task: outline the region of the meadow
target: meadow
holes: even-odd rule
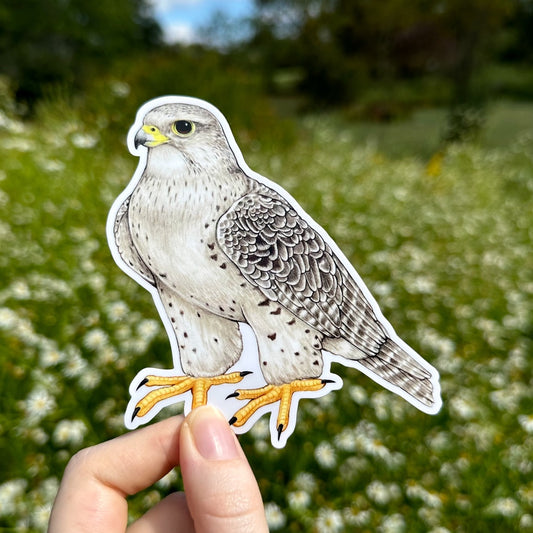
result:
[[[533,134],[532,105],[496,107],[482,140],[438,149],[439,123],[433,110],[414,115],[409,122],[380,126],[353,124],[334,114],[311,115],[298,119],[292,143],[251,139],[238,129],[235,133],[250,167],[284,186],[334,238],[366,282],[397,332],[440,371],[444,406],[437,416],[425,415],[355,370],[334,366],[345,387],[321,399],[301,401],[297,428],[282,451],[272,448],[266,418],[240,439],[259,481],[271,530],[294,532],[484,532],[533,531],[533,253]],[[24,122],[17,117],[7,86],[0,85],[0,531],[45,531],[49,512],[65,465],[76,450],[121,434],[130,380],[145,366],[171,367],[169,344],[149,294],[120,271],[111,258],[105,238],[105,221],[110,205],[130,179],[137,163],[123,144],[127,131],[110,128],[106,111],[85,116],[81,110],[61,102],[43,108],[35,121]],[[172,472],[150,489],[130,499],[132,520],[169,492],[181,488],[179,472]],[[109,109],[130,109],[128,85],[115,81],[106,88]],[[179,406],[162,411],[159,418],[179,411]]]

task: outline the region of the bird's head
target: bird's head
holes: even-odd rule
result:
[[[174,148],[187,158],[198,162],[207,155],[211,158],[221,155],[227,156],[229,149],[228,141],[219,120],[208,110],[194,104],[168,103],[150,110],[144,117],[142,126],[135,134],[134,143],[135,147],[144,146],[148,148],[149,152],[156,150],[164,146],[166,150]]]

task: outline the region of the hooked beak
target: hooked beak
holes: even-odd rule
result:
[[[148,147],[154,147],[168,142],[170,139],[161,133],[157,127],[149,125],[144,125],[137,133],[135,137],[134,142],[135,148],[138,148],[140,145]]]

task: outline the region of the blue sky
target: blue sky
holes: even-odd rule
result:
[[[201,40],[197,29],[210,23],[217,12],[221,12],[231,18],[245,16],[252,13],[254,3],[253,0],[150,0],[154,10],[155,17],[161,25],[165,33],[166,41],[173,42],[193,43]]]

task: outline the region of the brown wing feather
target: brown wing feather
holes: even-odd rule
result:
[[[256,190],[239,199],[219,221],[217,231],[218,242],[224,252],[237,266],[245,278],[264,293],[269,299],[277,301],[298,317],[325,335],[331,337],[343,337],[368,356],[377,354],[386,339],[386,335],[377,321],[371,306],[340,260],[318,232],[308,224],[282,196],[264,185],[258,184]]]

